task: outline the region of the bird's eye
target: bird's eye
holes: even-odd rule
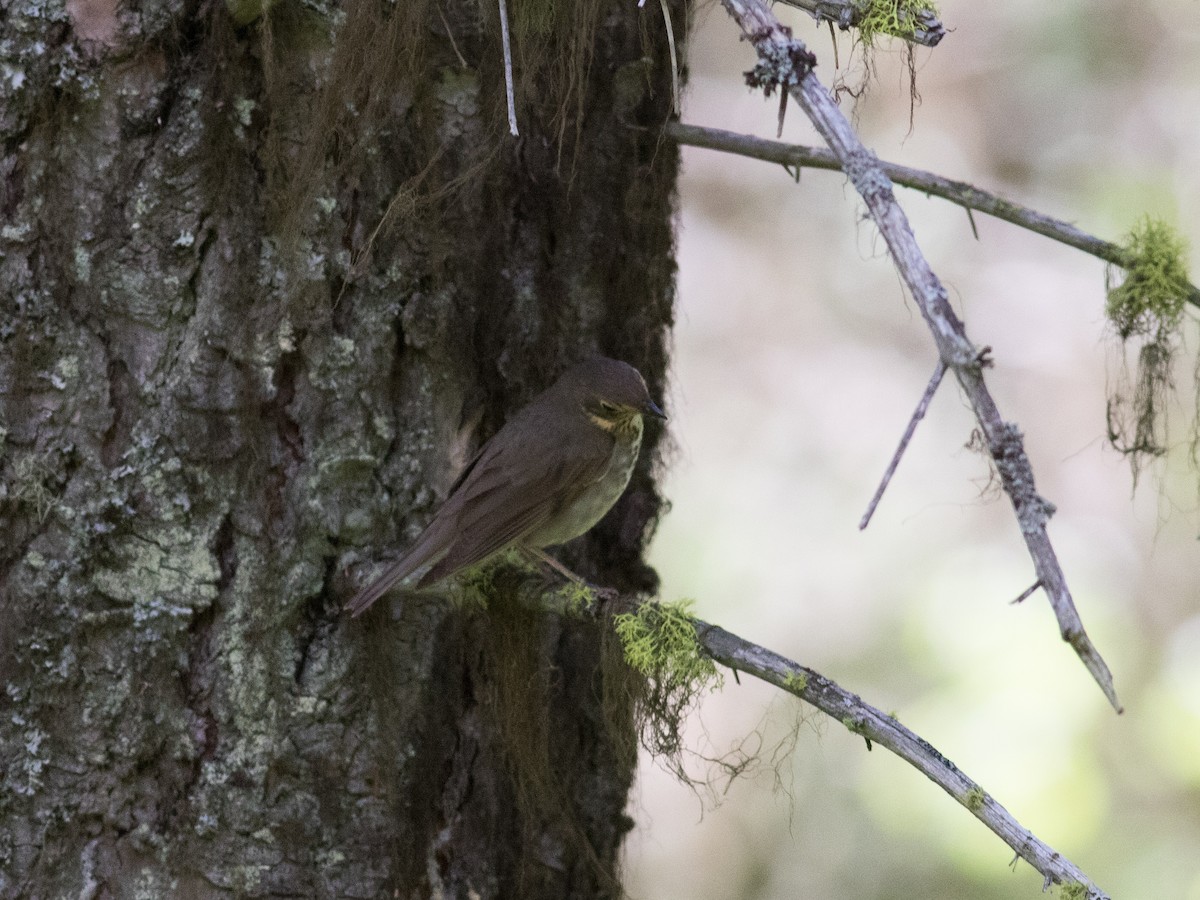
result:
[[[599,405],[602,411],[609,414],[613,414],[617,412],[617,406],[614,404],[604,400],[600,400]]]

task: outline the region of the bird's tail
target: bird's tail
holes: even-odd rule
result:
[[[363,588],[346,604],[345,609],[354,617],[358,617],[393,587],[426,564],[443,555],[445,548],[440,545],[438,529],[431,527],[419,537],[414,546],[400,559],[389,566],[373,581]]]

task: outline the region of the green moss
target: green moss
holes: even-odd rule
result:
[[[914,36],[919,16],[938,16],[937,6],[927,0],[869,0],[862,10],[858,25],[859,35],[864,47],[872,47],[879,36],[883,35],[908,39]]]
[[[499,591],[510,592],[516,588],[515,581],[529,575],[537,574],[537,570],[525,556],[515,549],[509,549],[481,564],[471,568],[457,576],[457,590],[452,593],[452,600],[462,608],[488,609],[489,599]]]
[[[982,808],[986,798],[986,794],[979,786],[974,786],[967,791],[964,800],[966,807],[973,812],[977,812]]]
[[[864,731],[863,724],[861,720],[848,716],[841,720],[845,728],[852,733],[861,735]]]
[[[795,693],[803,692],[807,688],[808,682],[807,674],[801,672],[797,673],[789,673],[784,679],[783,686],[788,690]]]
[[[1146,215],[1136,224],[1123,245],[1126,275],[1121,284],[1108,290],[1107,315],[1123,341],[1135,336],[1156,337],[1165,333],[1175,334],[1188,296],[1190,280],[1185,258],[1187,250],[1186,242],[1169,224]]]
[[[594,606],[596,599],[596,594],[588,584],[580,582],[568,582],[556,591],[556,597],[562,604],[564,614],[574,617],[578,617]]]
[[[244,26],[254,21],[264,14],[275,4],[276,0],[225,0],[226,9],[237,26]]]
[[[1077,882],[1070,882],[1060,886],[1059,896],[1065,900],[1085,900],[1088,896],[1088,889],[1084,884]]]
[[[1189,275],[1185,261],[1186,243],[1173,228],[1160,220],[1145,216],[1136,224],[1123,245],[1125,276],[1119,285],[1109,287],[1106,312],[1122,343],[1136,341],[1137,363],[1132,372],[1126,363],[1114,383],[1107,409],[1109,443],[1129,457],[1136,478],[1143,458],[1161,456],[1167,451],[1167,402],[1172,386],[1173,360],[1180,341],[1179,328],[1190,289]]]
[[[722,680],[712,660],[704,655],[697,639],[689,601],[674,603],[645,602],[637,610],[615,616],[613,622],[621,656],[633,679],[627,686],[635,708],[635,722],[643,747],[667,765],[684,783],[692,783],[682,764],[682,724],[702,693],[721,684]]]
[[[719,677],[713,661],[702,653],[695,631],[694,620],[690,613],[691,601],[684,600],[676,603],[644,603],[635,612],[619,614],[614,619],[614,627],[622,643],[626,660],[632,668],[668,687],[680,687],[712,683]]]

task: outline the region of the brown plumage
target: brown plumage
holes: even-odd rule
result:
[[[644,413],[666,418],[650,397],[641,375],[629,364],[597,356],[570,368],[554,384],[514,415],[478,452],[453,485],[445,502],[409,550],[346,605],[356,617],[395,585],[431,563],[415,587],[426,587],[511,547],[532,551],[566,542],[590,529],[625,490],[640,448]]]

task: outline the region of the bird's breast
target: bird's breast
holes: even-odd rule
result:
[[[535,547],[545,547],[564,543],[588,531],[606,514],[627,487],[640,450],[643,430],[640,416],[622,433],[617,433],[609,463],[603,475],[582,490],[576,498],[565,506],[536,532],[526,537],[525,543]]]

